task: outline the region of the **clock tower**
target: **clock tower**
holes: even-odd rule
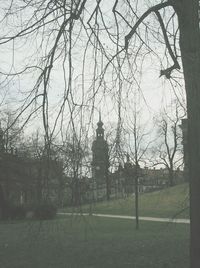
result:
[[[99,113],[99,122],[97,123],[96,136],[95,140],[93,141],[92,148],[92,176],[94,180],[97,196],[97,200],[100,196],[102,199],[105,194],[107,199],[109,199],[110,195],[110,188],[108,172],[109,165],[108,146],[107,142],[104,138],[104,132],[103,123],[101,120],[101,116]]]

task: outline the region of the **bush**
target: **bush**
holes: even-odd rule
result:
[[[20,220],[25,218],[26,216],[26,211],[25,207],[24,207],[21,205],[6,204],[1,210],[1,219],[4,220]]]
[[[55,205],[48,203],[42,203],[40,204],[39,204],[35,207],[34,212],[34,216],[36,219],[43,220],[51,219],[55,218],[57,211],[57,209]]]
[[[19,205],[19,206],[12,205],[11,207],[10,205],[9,212],[10,219],[18,220],[19,219],[24,219],[26,216],[26,209],[22,206]]]

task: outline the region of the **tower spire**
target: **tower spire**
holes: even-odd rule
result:
[[[98,126],[96,130],[96,134],[97,138],[104,139],[104,135],[103,122],[101,120],[101,112],[99,109],[99,120],[97,124],[97,126]]]

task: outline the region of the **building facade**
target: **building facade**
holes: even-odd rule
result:
[[[26,205],[34,203],[39,203],[43,201],[48,199],[59,205],[62,193],[63,187],[63,169],[62,164],[59,160],[49,159],[47,157],[43,156],[37,159],[33,157],[25,155],[19,151],[13,149],[9,150],[6,150],[4,144],[4,133],[0,127],[0,202],[13,205]]]

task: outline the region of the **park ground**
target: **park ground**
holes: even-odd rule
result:
[[[140,194],[139,197],[139,215],[146,217],[153,217],[176,218],[189,218],[189,193],[188,184],[184,183],[179,185],[150,193]],[[124,215],[135,216],[135,199],[133,194],[127,197],[109,201],[109,202],[105,201],[97,203],[93,202],[89,205],[85,205],[71,208],[66,208],[61,210],[61,212],[73,212],[77,213],[81,212],[90,213],[100,213],[105,214]]]
[[[135,231],[135,220],[103,218],[91,216],[74,216],[59,216],[55,219],[50,221],[40,221],[2,222],[0,224],[0,268],[6,268],[109,268],[124,268],[128,267],[139,268],[189,268],[189,225],[185,224],[150,222],[140,222],[140,229]],[[149,211],[147,205],[143,207],[144,216],[150,216],[151,211],[150,200],[157,199],[159,194],[163,196],[167,196],[171,201],[165,201],[162,208],[166,208],[164,212],[160,209],[162,201],[158,202],[157,211],[153,216],[167,216],[168,213],[174,213],[174,208],[167,207],[167,202],[170,206],[175,202],[179,205],[184,203],[184,200],[176,201],[187,194],[187,187],[183,185],[169,190],[163,190],[169,192],[147,194],[143,198],[148,199]],[[106,202],[94,206],[98,212],[118,214],[126,207],[125,215],[129,209],[123,202],[124,201],[111,201],[106,206]],[[130,196],[130,200],[125,199],[124,202],[128,202],[132,205]],[[116,206],[120,202],[122,207]],[[172,203],[173,195],[175,200]],[[107,211],[102,209],[107,207]]]

